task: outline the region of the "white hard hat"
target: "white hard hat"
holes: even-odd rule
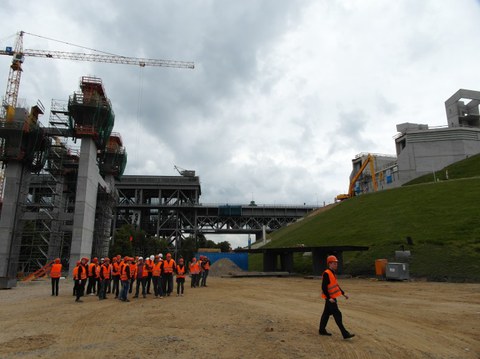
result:
[[[143,260],[143,257],[140,256],[138,259],[139,260]]]
[[[154,255],[150,255],[150,260],[154,260],[155,256],[154,258]]]
[[[160,258],[163,258],[163,254],[161,252],[159,255]]]

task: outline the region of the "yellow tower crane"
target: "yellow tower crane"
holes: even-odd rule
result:
[[[39,57],[51,59],[61,59],[81,61],[98,62],[120,64],[137,65],[141,67],[150,66],[154,66],[178,68],[193,69],[195,63],[182,61],[141,58],[129,57],[105,53],[97,54],[67,52],[59,51],[23,49],[23,38],[25,33],[33,36],[42,37],[38,35],[28,33],[23,31],[19,31],[16,36],[15,47],[6,47],[5,50],[0,50],[0,55],[12,56],[12,61],[8,78],[6,92],[0,111],[0,121],[13,121],[14,116],[17,103],[23,64],[25,57]],[[3,165],[0,171],[0,203],[3,198]]]
[[[129,57],[103,53],[101,54],[93,54],[69,52],[44,50],[23,49],[23,36],[26,34],[41,37],[41,36],[21,31],[17,33],[15,48],[8,47],[4,50],[0,50],[0,55],[13,56],[8,78],[7,87],[3,104],[2,118],[6,118],[7,121],[12,120],[16,108],[23,64],[25,57],[40,57],[52,59],[63,59],[81,61],[97,62],[121,64],[136,65],[143,67],[148,66],[155,66],[194,69],[194,63],[182,61],[141,58]]]

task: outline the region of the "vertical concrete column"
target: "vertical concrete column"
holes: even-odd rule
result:
[[[30,174],[30,169],[22,163],[16,162],[10,162],[6,168],[5,173],[5,185],[3,203],[0,220],[0,289],[12,288],[16,286],[16,279],[21,243],[21,233],[20,222],[22,214],[22,206],[25,202],[28,191]]]
[[[293,264],[294,262],[293,257],[294,253],[292,252],[284,252],[286,253],[282,253],[280,257],[281,263],[281,270],[284,271],[291,273],[293,272]]]
[[[316,276],[321,276],[324,270],[327,268],[326,263],[326,259],[327,253],[324,251],[320,249],[313,249],[312,254],[313,275]]]
[[[75,207],[70,258],[70,266],[69,271],[72,272],[75,263],[83,257],[90,257],[92,253],[93,234],[95,225],[95,215],[99,178],[99,172],[96,160],[97,154],[97,148],[92,138],[82,138],[78,172]]]
[[[263,257],[263,271],[266,272],[272,272],[276,270],[276,261],[277,257],[276,254],[268,252],[264,252]]]

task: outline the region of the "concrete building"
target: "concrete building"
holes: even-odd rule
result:
[[[417,177],[440,170],[449,165],[473,155],[480,153],[480,117],[479,113],[480,97],[480,91],[460,89],[445,102],[447,118],[447,125],[438,127],[430,127],[426,124],[406,123],[396,125],[398,133],[395,137],[396,157],[392,156],[373,155],[375,159],[375,172],[379,190],[397,187],[402,185]],[[372,177],[367,167],[355,185],[356,194],[372,191]],[[359,154],[352,162],[353,168],[351,178],[357,173],[367,154]]]

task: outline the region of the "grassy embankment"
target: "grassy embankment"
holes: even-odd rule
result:
[[[309,245],[362,245],[371,247],[365,252],[348,252],[344,254],[345,272],[355,275],[374,275],[374,259],[385,258],[394,262],[394,252],[403,248],[411,251],[410,274],[416,277],[425,277],[432,280],[467,281],[480,281],[480,156],[477,155],[447,167],[449,180],[446,180],[445,169],[434,174],[438,182],[433,182],[433,174],[421,177],[403,187],[355,197],[345,201],[330,210],[315,215],[273,233],[269,247],[292,247],[300,244]],[[300,273],[308,273],[311,269],[311,258],[297,254],[295,258],[295,270]],[[252,255],[250,262],[252,270],[261,270],[261,255]],[[411,237],[414,245],[407,245],[407,237]]]

